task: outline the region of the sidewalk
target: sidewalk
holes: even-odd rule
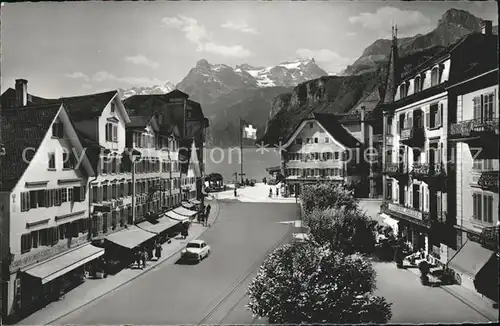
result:
[[[237,188],[237,197],[234,196],[234,189],[232,189],[221,192],[210,194],[215,197],[221,200],[233,200],[241,202],[255,202],[278,203],[294,203],[297,201],[295,197],[290,197],[286,198],[281,195],[281,193],[276,197],[276,189],[279,185],[270,186],[262,183],[256,183],[254,187],[249,186],[242,188]],[[273,193],[272,197],[269,197],[269,191],[270,187],[272,189]]]
[[[189,235],[186,240],[179,237],[172,240],[170,244],[166,243],[162,245],[163,249],[162,256],[158,261],[148,261],[145,269],[126,268],[115,275],[110,275],[104,279],[88,279],[82,284],[66,294],[63,298],[50,304],[17,323],[17,325],[44,325],[53,323],[56,320],[84,306],[142,275],[155,268],[161,265],[161,263],[174,256],[185,247],[188,241],[199,238],[208,228],[197,223],[193,223],[189,231]],[[209,226],[215,223],[218,213],[219,208],[213,207],[211,215],[209,219]],[[217,206],[219,205],[212,201],[211,206]]]
[[[499,311],[496,307],[496,303],[488,298],[483,296],[480,294],[467,289],[462,286],[457,284],[451,285],[443,285],[439,287],[464,303],[492,321],[499,321]],[[419,277],[420,277],[420,273],[418,268],[407,268],[405,270],[410,272]]]

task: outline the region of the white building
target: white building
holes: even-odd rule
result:
[[[95,174],[88,158],[84,155],[82,143],[73,126],[65,106],[58,102],[52,104],[26,107],[26,81],[17,79],[16,84],[21,84],[19,97],[18,108],[1,110],[1,134],[0,141],[5,149],[5,155],[0,157],[2,226],[1,243],[3,271],[8,271],[8,275],[2,275],[3,316],[19,316],[30,311],[40,301],[79,281],[83,275],[84,264],[102,255],[105,251],[89,244],[88,223],[89,212],[87,179]]]
[[[284,145],[284,150],[281,155],[281,172],[285,177],[290,194],[300,194],[303,185],[323,181],[336,182],[340,184],[352,184],[359,180],[361,157],[362,153],[358,153],[361,145],[337,120],[338,118],[331,114],[313,113],[308,119],[304,119],[296,128],[292,134],[286,141]]]

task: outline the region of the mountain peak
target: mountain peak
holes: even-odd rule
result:
[[[196,67],[199,68],[210,68],[211,66],[209,62],[205,59],[201,59],[197,62]]]
[[[448,10],[447,10],[439,21],[438,25],[456,25],[461,26],[467,29],[474,30],[480,30],[480,25],[481,19],[473,15],[467,11],[453,8]]]

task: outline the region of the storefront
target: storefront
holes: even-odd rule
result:
[[[105,247],[106,251],[105,257],[107,264],[107,273],[114,274],[130,264],[134,261],[134,255],[138,247],[143,246],[151,246],[153,239],[156,235],[156,234],[144,230],[136,226],[132,226],[132,225],[121,231],[111,234],[106,237]]]
[[[168,241],[180,232],[179,225],[182,222],[177,220],[172,219],[167,216],[163,214],[160,218],[154,221],[145,221],[138,224],[137,226],[142,229],[148,232],[155,234],[157,236],[152,240],[157,241],[163,244]]]
[[[28,313],[39,309],[52,301],[57,300],[60,296],[74,288],[85,281],[86,272],[91,268],[96,259],[104,255],[104,249],[96,247],[90,244],[87,244],[36,265],[25,269],[21,269],[20,278],[16,286],[20,287],[21,301],[22,308]]]

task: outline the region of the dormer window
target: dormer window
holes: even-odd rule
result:
[[[439,75],[440,75],[439,71],[439,67],[436,67],[432,69],[431,74],[431,86],[436,86],[439,82]]]
[[[421,76],[417,76],[414,80],[414,93],[420,92],[422,89],[422,80]]]
[[[116,124],[109,122],[107,123],[106,124],[106,128],[105,133],[106,141],[113,142],[118,142],[117,132],[117,128],[118,126]]]
[[[63,125],[61,122],[57,122],[53,124],[52,129],[52,136],[56,138],[63,138]]]
[[[408,90],[408,83],[405,83],[400,86],[400,98],[403,98],[407,96]]]

